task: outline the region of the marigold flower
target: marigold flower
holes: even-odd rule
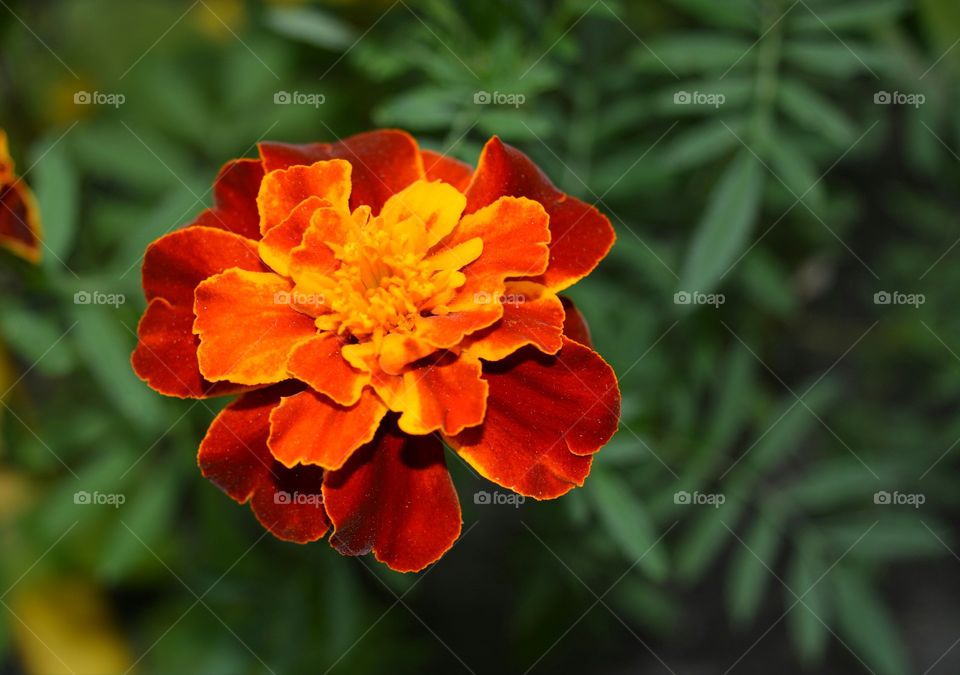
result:
[[[358,135],[334,144],[260,144],[260,158],[228,162],[215,183],[215,205],[189,226],[152,242],[145,255],[142,280],[149,305],[140,323],[133,367],[153,389],[175,397],[203,397],[245,392],[218,415],[201,444],[198,460],[202,473],[239,503],[250,502],[258,519],[278,538],[303,543],[320,539],[331,529],[330,543],[344,555],[369,553],[397,571],[417,571],[442,557],[462,530],[459,502],[446,467],[442,439],[481,475],[508,489],[538,499],[555,498],[584,483],[595,452],[608,441],[618,424],[620,399],[615,373],[593,350],[580,313],[556,294],[591,272],[615,240],[609,221],[594,208],[557,190],[526,156],[493,137],[484,148],[477,169],[420,148],[406,132],[383,130]]]
[[[42,233],[38,209],[34,195],[27,185],[14,173],[14,163],[9,153],[6,132],[0,128],[0,245],[33,263],[39,262],[41,255],[41,241]]]

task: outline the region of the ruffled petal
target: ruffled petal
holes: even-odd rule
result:
[[[353,166],[350,205],[351,211],[362,205],[369,205],[374,213],[378,213],[388,198],[415,181],[424,178],[423,165],[417,143],[408,133],[397,130],[378,130],[355,135],[336,143],[320,143],[301,145],[277,143],[260,143],[260,152],[265,168],[270,171],[300,164],[310,164],[319,160],[346,159]]]
[[[260,217],[260,232],[265,234],[288,218],[293,210],[302,202],[312,197],[322,198],[338,210],[347,210],[351,187],[351,164],[342,160],[316,161],[308,166],[297,165],[267,173],[260,186],[257,201]]]
[[[268,231],[259,243],[258,251],[261,258],[267,265],[279,274],[290,277],[290,261],[292,250],[301,245],[305,234],[311,223],[312,218],[317,210],[322,207],[330,207],[329,202],[319,197],[309,197],[296,206],[286,219]]]
[[[440,182],[417,181],[391,197],[386,201],[380,213],[386,222],[397,222],[412,219],[423,227],[427,234],[427,244],[432,246],[450,233],[457,224],[465,206],[466,201],[463,194],[450,185]]]
[[[271,429],[268,444],[274,457],[285,466],[292,467],[299,463],[307,465],[317,465],[330,470],[340,468],[355,450],[373,439],[381,420],[387,412],[387,408],[371,390],[367,389],[354,405],[347,407],[335,403],[326,397],[310,389],[282,400],[281,405],[274,409],[270,417]]]
[[[481,377],[481,366],[478,360],[446,353],[425,360],[417,367],[395,376],[380,372],[374,373],[372,383],[378,394],[392,411],[401,413],[398,423],[399,428],[406,433],[417,435],[428,434],[438,430],[450,435],[457,434],[465,428],[479,424],[483,421],[488,388],[486,383]]]
[[[146,251],[141,273],[143,287],[148,301],[161,296],[178,307],[193,308],[195,288],[203,281],[232,268],[238,268],[255,272],[268,271],[260,259],[255,241],[222,229],[198,226],[181,229],[166,235],[151,243]]]
[[[322,491],[323,471],[319,467],[305,466],[289,469],[274,460],[267,446],[270,414],[279,405],[282,395],[293,392],[287,387],[273,387],[244,395],[226,407],[215,419],[200,446],[198,461],[202,474],[238,503],[250,502],[255,515],[268,531],[283,540],[306,543],[322,538],[330,526],[323,506]]]
[[[466,213],[471,213],[494,202],[503,196],[527,197],[541,203],[550,216],[550,264],[546,272],[535,280],[556,292],[568,287],[592,271],[613,245],[615,234],[609,220],[594,207],[559,191],[525,154],[494,137],[485,145],[472,180],[466,191],[467,201]]]
[[[307,384],[315,390],[327,396],[340,405],[350,406],[357,402],[365,385],[370,382],[370,375],[351,366],[343,357],[341,352],[345,340],[334,334],[329,333],[313,337],[294,347],[286,367],[290,375]]]
[[[561,348],[564,328],[564,309],[560,299],[541,285],[536,283],[515,281],[507,283],[501,302],[503,306],[503,316],[495,325],[465,337],[463,346],[467,354],[489,361],[498,361],[527,345],[532,345],[544,353],[553,354]]]
[[[552,357],[528,348],[503,361],[484,365],[484,376],[490,387],[484,424],[447,440],[481,475],[506,488],[537,499],[555,498],[582,484],[590,469],[591,455],[606,443],[617,428],[620,410],[620,397],[616,376],[603,359],[586,347],[565,339],[563,349]]]
[[[223,229],[254,240],[260,239],[259,214],[257,208],[256,198],[264,175],[262,164],[259,159],[238,159],[226,163],[221,169],[214,184],[214,207],[203,212],[194,224],[202,226]]]
[[[304,233],[300,245],[290,251],[289,267],[290,275],[299,284],[298,292],[309,293],[309,289],[328,276],[340,264],[329,244],[343,244],[351,223],[351,218],[363,222],[367,214],[364,209],[351,216],[333,208],[320,208],[313,213],[308,227]]]
[[[138,344],[131,358],[132,367],[137,375],[156,391],[164,395],[182,398],[202,398],[224,395],[247,389],[247,387],[226,382],[213,383],[207,380],[200,373],[197,356],[199,338],[191,332],[195,318],[191,308],[173,305],[163,298],[158,297],[150,301],[138,327]]]
[[[193,330],[200,338],[198,357],[201,373],[209,380],[254,385],[280,382],[288,378],[286,365],[290,353],[298,343],[317,334],[312,318],[293,309],[284,299],[288,298],[293,287],[287,279],[271,273],[260,273],[231,269],[202,282],[196,289],[194,311],[196,318]]]
[[[462,523],[459,502],[445,463],[443,445],[434,437],[408,437],[391,428],[383,428],[373,441],[356,452],[342,469],[326,473],[323,489],[324,501],[335,530],[328,541],[343,555],[364,555],[372,550],[377,560],[400,572],[417,572],[434,562],[450,549],[459,535]]]
[[[27,185],[16,177],[14,169],[15,165],[9,153],[7,136],[4,130],[0,128],[0,245],[34,264],[38,263],[41,257],[42,231],[38,207],[34,195]]]
[[[451,185],[461,192],[465,191],[473,175],[473,168],[467,164],[460,161],[430,150],[421,150],[424,169],[426,179],[430,181],[440,180]]]

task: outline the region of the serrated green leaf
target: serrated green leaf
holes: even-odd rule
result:
[[[848,146],[857,138],[854,129],[846,115],[827,99],[803,83],[795,79],[785,79],[780,83],[779,96],[779,104],[785,115],[803,128],[818,134],[838,145]]]
[[[847,642],[851,650],[879,675],[897,675],[910,671],[906,650],[890,613],[883,600],[867,583],[862,576],[847,568],[838,566],[832,573],[830,581],[836,598],[838,632]]]
[[[708,293],[717,285],[720,279],[746,247],[760,210],[764,179],[762,166],[750,152],[744,150],[730,164],[709,197],[705,213],[696,228],[693,239],[688,249],[679,287],[681,291]]]
[[[869,30],[879,24],[895,20],[911,6],[906,0],[860,0],[852,3],[839,3],[832,6],[819,7],[815,10],[807,6],[804,11],[798,11],[796,16],[787,23],[791,29],[802,30],[824,30],[839,31],[857,29]]]
[[[787,570],[785,581],[789,589],[784,589],[784,604],[789,611],[786,617],[787,626],[793,642],[804,664],[811,666],[822,660],[829,638],[829,632],[826,623],[831,617],[829,582],[819,577],[827,570],[827,564],[822,560],[818,549],[806,537],[798,537],[796,550]]]
[[[737,624],[743,624],[754,617],[759,607],[764,589],[773,575],[772,571],[779,546],[779,529],[781,522],[777,514],[765,514],[757,517],[750,531],[736,549],[728,571],[728,606],[731,617]]]
[[[721,156],[740,145],[737,135],[742,135],[747,125],[746,118],[724,120],[725,124],[718,119],[708,119],[677,134],[671,142],[667,143],[659,156],[658,166],[661,170],[671,172],[680,171],[702,165]]]
[[[753,43],[751,39],[713,33],[694,33],[692,34],[678,34],[667,37],[649,41],[646,47],[641,47],[634,52],[633,63],[641,72],[683,75],[724,72],[733,67],[744,67],[752,62],[755,50],[750,49]]]
[[[783,49],[784,60],[807,72],[839,79],[847,79],[864,73],[879,76],[882,72],[894,70],[897,65],[894,59],[888,54],[873,46],[850,40],[839,41],[833,36],[817,40],[795,39],[787,41]]]

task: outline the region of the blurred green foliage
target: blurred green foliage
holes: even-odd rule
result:
[[[951,416],[960,395],[960,316],[953,312],[960,149],[960,14],[953,0],[704,0],[509,2],[505,0],[304,3],[210,0],[194,3],[80,1],[0,4],[0,123],[42,207],[47,242],[40,268],[1,254],[0,342],[16,366],[0,414],[0,472],[26,482],[30,500],[0,512],[0,590],[64,575],[95,580],[107,590],[142,673],[535,671],[610,672],[795,672],[797,662],[815,672],[957,672],[956,527],[960,422]],[[369,561],[342,558],[322,543],[302,548],[265,538],[251,516],[198,476],[193,453],[221,402],[164,400],[140,382],[127,365],[142,304],[138,268],[146,244],[200,212],[219,164],[253,152],[257,140],[328,141],[376,126],[403,126],[428,146],[474,164],[485,139],[495,133],[529,153],[559,186],[608,213],[620,237],[607,262],[571,292],[590,322],[595,343],[620,376],[624,406],[622,430],[598,456],[586,485],[554,503],[527,503],[517,510],[473,505],[470,494],[488,486],[449,455],[465,512],[464,538],[442,562],[419,578],[396,575]],[[76,490],[127,495],[119,509],[74,505]],[[124,95],[119,107],[73,104],[78,90]],[[78,291],[124,294],[118,307],[74,304]],[[14,673],[20,660],[9,635],[16,618],[0,625],[0,651]],[[324,95],[322,106],[276,105],[279,91]],[[923,305],[876,304],[874,293],[923,294]],[[722,294],[722,305],[677,304],[676,294]],[[923,495],[921,506],[876,503],[875,494]],[[478,92],[509,95],[521,105],[477,104]]]

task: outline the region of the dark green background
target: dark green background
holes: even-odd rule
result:
[[[102,588],[139,673],[577,673],[960,672],[960,561],[957,550],[960,324],[957,301],[960,224],[960,10],[955,0],[742,0],[370,2],[18,2],[0,1],[0,126],[7,129],[19,169],[39,195],[46,231],[44,261],[37,269],[0,251],[0,351],[12,372],[1,378],[0,438],[0,477],[22,489],[0,496],[0,673],[22,673],[21,625],[8,602],[34,586],[81,582]],[[144,386],[128,368],[140,311],[139,260],[147,243],[200,212],[220,164],[252,153],[257,140],[328,141],[380,125],[407,128],[427,146],[472,163],[492,133],[526,151],[562,188],[604,210],[618,230],[618,243],[599,269],[572,291],[592,326],[596,347],[618,371],[623,391],[623,428],[598,457],[586,486],[553,503],[475,506],[473,492],[494,489],[448,455],[464,507],[464,539],[422,576],[396,575],[370,559],[343,559],[322,542],[301,548],[265,537],[252,516],[200,477],[195,450],[220,403],[167,400]],[[76,490],[125,494],[120,508],[74,505]],[[75,292],[124,293],[121,307],[76,305]],[[121,107],[74,105],[77,91],[124,95]],[[721,307],[675,304],[677,291],[724,294]],[[274,104],[278,91],[324,95],[321,107]],[[524,95],[523,105],[476,105],[477,91]],[[679,491],[724,496],[723,507],[676,503]],[[721,106],[677,104],[679,91],[725,97]],[[880,91],[926,97],[921,106],[875,103]],[[874,302],[883,292],[924,295],[920,307]],[[875,504],[879,492],[922,496],[922,506]]]

